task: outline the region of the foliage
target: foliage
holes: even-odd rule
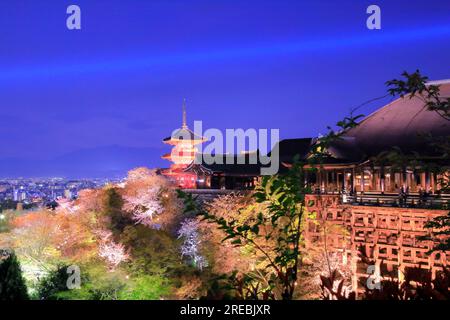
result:
[[[148,226],[154,225],[154,221],[155,217],[161,213],[163,209],[158,199],[158,195],[161,189],[155,187],[148,190],[139,190],[136,196],[132,197],[126,197],[126,208],[134,213],[132,219],[138,223]]]
[[[231,240],[231,244],[240,247],[250,245],[265,257],[266,264],[260,273],[264,275],[258,279],[249,273],[241,277],[236,277],[233,282],[238,285],[236,290],[241,293],[241,298],[263,299],[274,296],[273,292],[276,286],[280,292],[280,297],[284,299],[291,299],[296,285],[300,253],[301,219],[304,212],[304,199],[305,191],[297,181],[303,181],[302,176],[303,172],[297,165],[286,175],[274,176],[263,179],[262,185],[258,187],[254,196],[258,203],[268,203],[266,212],[259,212],[257,216],[244,221],[239,221],[235,219],[226,220],[225,218],[213,215],[201,208],[196,206],[195,200],[189,195],[180,193],[180,196],[184,197],[188,209],[195,208],[198,215],[210,222],[217,224],[226,235],[223,241]],[[268,240],[275,236],[274,247],[269,250],[258,243],[261,238]],[[249,285],[251,289],[243,289],[242,285]],[[256,280],[256,284],[252,284],[252,280]],[[247,290],[247,294],[242,292]]]
[[[6,199],[0,202],[0,212],[8,210],[16,210],[18,205],[21,202],[8,199]],[[35,208],[35,204],[33,204],[23,203],[22,205],[24,210],[28,210],[33,208],[34,206]]]
[[[425,226],[429,230],[429,234],[425,236],[419,237],[419,240],[426,240],[433,241],[435,244],[433,248],[427,253],[430,254],[435,251],[442,251],[445,255],[445,251],[450,251],[450,211],[447,215],[439,216],[434,218],[426,223]]]
[[[427,110],[434,111],[446,120],[450,120],[450,98],[445,98],[441,97],[439,86],[427,84],[429,78],[421,75],[419,70],[415,70],[417,71],[411,74],[405,71],[401,75],[406,79],[404,80],[395,79],[385,82],[389,88],[388,91],[393,97],[397,95],[401,97],[409,96],[410,99],[417,97],[423,101]]]
[[[37,283],[35,288],[37,299],[42,300],[58,300],[60,292],[68,291],[67,282],[68,278],[67,267],[66,265],[59,265],[53,269],[44,277]]]
[[[171,292],[171,286],[169,280],[161,276],[155,275],[144,275],[136,278],[132,279],[130,284],[128,284],[126,288],[120,292],[119,297],[122,300],[157,300],[169,295]]]
[[[38,299],[92,299],[96,300],[135,299],[156,299],[174,294],[175,286],[181,289],[180,278],[191,275],[194,269],[186,266],[180,258],[180,243],[175,232],[178,228],[181,220],[181,203],[177,196],[173,185],[163,177],[158,176],[151,170],[140,168],[130,172],[128,177],[122,184],[108,185],[99,189],[81,191],[78,198],[72,201],[58,201],[58,205],[53,209],[30,212],[14,218],[11,223],[13,228],[6,237],[17,250],[19,256],[26,264],[26,268],[31,282],[35,282],[35,294]],[[136,210],[128,206],[130,199],[143,208],[149,203],[138,201],[152,198],[159,206],[158,214],[152,216],[152,224],[136,219]],[[66,288],[67,275],[65,266],[73,264],[81,266],[82,276],[81,288],[72,290]],[[185,294],[198,297],[201,287],[185,290]],[[203,278],[199,278],[203,285]]]
[[[148,227],[159,229],[160,228],[173,232],[180,221],[180,214],[182,211],[182,204],[178,198],[173,185],[165,178],[146,168],[138,168],[130,172],[126,182],[122,185],[121,193],[124,200],[123,210],[131,215],[131,219],[137,224],[142,224]]]
[[[71,215],[64,212],[54,212],[43,210],[21,215],[15,218],[12,222],[13,229],[10,235],[13,247],[16,248],[18,256],[32,269],[44,271],[49,270],[60,262],[66,262],[75,261],[82,262],[90,259],[96,254],[97,248],[95,237],[90,221],[90,217],[81,212],[76,215]]]
[[[179,280],[181,285],[175,290],[175,295],[178,299],[185,300],[197,299],[205,295],[204,288],[203,279],[198,276],[194,275],[183,275]]]
[[[0,234],[9,232],[11,228],[11,221],[13,217],[13,214],[10,212],[5,212],[0,211]]]
[[[139,274],[162,275],[160,274],[172,275],[184,267],[179,256],[179,244],[177,240],[165,231],[151,229],[141,225],[135,226],[128,226],[123,233],[120,240],[129,250],[130,260],[127,267],[132,274]]]
[[[122,209],[124,202],[118,188],[114,186],[109,186],[104,190],[103,201],[104,201],[103,206],[101,213],[101,217],[102,225],[100,228],[105,228],[110,231],[115,235],[120,234],[127,225],[131,223],[129,216],[124,215]]]
[[[450,121],[450,98],[445,98],[441,97],[440,86],[427,84],[429,78],[421,75],[418,70],[411,74],[405,72],[401,75],[406,79],[402,80],[395,79],[385,83],[390,87],[388,91],[393,96],[398,95],[402,98],[408,96],[409,99],[418,98],[423,101],[425,110],[433,111],[446,120]],[[426,223],[425,227],[430,231],[428,235],[418,238],[421,240],[428,240],[432,241],[436,244],[429,254],[434,251],[450,251],[450,213],[443,216],[437,217]],[[428,170],[436,173],[440,173],[443,177],[440,182],[442,186],[442,191],[449,190],[448,164],[450,153],[450,137],[436,137],[428,136],[429,143],[437,148],[441,155],[439,159],[435,159],[440,163],[422,164],[424,170]],[[445,163],[444,167],[441,163]]]
[[[394,280],[382,281],[381,285],[382,289],[380,290],[368,290],[365,294],[365,299],[372,300],[450,300],[450,269],[445,269],[437,274],[433,280],[430,271],[426,271],[424,275],[424,269],[418,268],[411,268],[406,270],[404,277],[404,281],[399,284],[399,282]]]
[[[126,253],[125,248],[121,243],[117,243],[112,240],[112,234],[108,233],[106,237],[100,241],[99,248],[99,257],[104,259],[107,263],[109,267],[113,270],[121,263],[129,259],[129,255]]]
[[[346,239],[348,232],[344,226],[337,224],[332,221],[323,220],[317,218],[315,213],[309,213],[308,218],[309,223],[314,223],[316,226],[316,230],[321,236],[313,241],[309,239],[305,239],[305,246],[303,249],[302,269],[299,278],[299,291],[296,295],[303,299],[316,299],[323,296],[324,290],[322,281],[322,277],[332,277],[333,290],[337,290],[339,285],[338,281],[343,283],[341,291],[344,294],[350,291],[351,287],[351,278],[352,272],[348,261],[344,260],[344,254],[338,251],[330,245],[332,238],[338,236],[343,240],[338,246],[346,247]],[[335,274],[335,270],[338,270],[338,274]]]
[[[11,301],[20,300],[27,300],[29,299],[26,286],[18,260],[14,252],[7,250],[0,250],[0,301],[3,300]]]
[[[151,275],[131,276],[121,270],[117,269],[113,271],[107,270],[98,264],[85,265],[81,268],[82,272],[81,288],[77,289],[68,289],[66,283],[68,276],[66,272],[66,267],[61,267],[54,270],[45,278],[41,280],[38,286],[38,298],[46,300],[153,300],[170,295],[172,288],[169,280],[163,276],[159,275]]]
[[[66,289],[59,292],[55,295],[57,299],[64,300],[119,300],[122,292],[126,287],[128,279],[126,274],[120,270],[116,270],[112,272],[100,264],[89,264],[81,267],[82,275],[81,287],[78,289]]]
[[[265,257],[261,252],[255,251],[253,245],[236,246],[232,244],[232,240],[223,240],[227,235],[224,231],[217,228],[212,228],[209,222],[198,219],[199,226],[204,248],[203,252],[208,261],[211,268],[215,273],[230,274],[237,269],[240,273],[246,273],[252,270],[265,267]],[[257,217],[259,212],[265,212],[266,208],[266,204],[257,203],[254,197],[250,194],[238,194],[234,193],[220,196],[210,202],[205,204],[205,210],[211,214],[219,218],[223,218],[227,220],[236,219],[239,224],[251,221]],[[260,246],[270,251],[273,246],[273,240],[262,237],[258,239],[254,239]]]
[[[321,275],[320,277],[321,283],[321,287],[324,300],[354,300],[356,296],[354,292],[349,292],[344,285],[345,283],[345,279],[339,271],[338,269],[333,269],[328,276]]]
[[[12,232],[13,245],[16,250],[18,255],[24,258],[27,263],[32,263],[43,269],[47,269],[49,264],[52,264],[60,254],[56,247],[56,238],[58,238],[59,229],[55,217],[51,213],[44,211],[34,212],[24,215],[15,218],[12,224],[14,228]]]
[[[264,265],[255,272],[251,272],[231,278],[230,282],[234,284],[240,298],[257,299],[280,298],[288,300],[293,298],[294,293],[298,278],[298,270],[301,262],[302,232],[302,218],[306,211],[305,200],[305,194],[312,192],[305,182],[306,163],[300,163],[297,159],[286,174],[263,177],[261,184],[257,186],[253,195],[256,202],[265,205],[265,209],[243,221],[239,217],[240,210],[229,217],[220,216],[198,205],[192,195],[179,192],[179,196],[184,199],[186,213],[195,213],[204,220],[217,225],[225,234],[223,241],[231,241],[232,245],[242,248],[251,247],[263,257]],[[329,133],[317,141],[312,150],[307,164],[315,168],[320,167],[323,162],[329,155],[328,150],[330,146],[339,139],[345,131],[355,127],[361,115],[348,117],[337,123],[338,131],[329,128]],[[262,246],[260,240],[271,241],[271,246]]]

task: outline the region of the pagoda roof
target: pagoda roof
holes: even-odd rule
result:
[[[177,141],[192,141],[201,142],[206,141],[206,138],[205,138],[201,136],[197,135],[187,127],[182,127],[182,128],[175,130],[170,137],[163,139],[163,142],[168,143],[166,142]]]

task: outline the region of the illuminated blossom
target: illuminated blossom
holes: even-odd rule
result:
[[[119,182],[121,183],[117,183],[116,186],[121,189],[124,189],[126,187],[126,183],[124,182]]]
[[[128,176],[126,180],[126,183],[131,183],[137,181],[144,181],[150,177],[154,177],[156,175],[154,170],[150,170],[150,169],[144,167],[140,167],[135,169],[128,172]]]
[[[208,266],[206,259],[200,254],[199,249],[201,243],[198,231],[199,225],[198,221],[194,219],[187,219],[182,222],[180,229],[178,231],[178,238],[183,238],[184,241],[181,247],[181,252],[182,256],[188,258],[198,269],[202,270],[203,268]]]
[[[135,195],[131,196],[124,196],[125,203],[124,205],[124,209],[133,213],[132,219],[138,224],[142,224],[148,226],[154,226],[155,222],[154,220],[156,216],[163,212],[163,207],[159,199],[159,192],[160,190],[157,186],[152,188],[143,189],[137,191]]]
[[[121,262],[126,261],[129,257],[125,250],[124,245],[116,243],[112,241],[106,241],[100,243],[99,248],[99,256],[104,259],[105,259],[109,266],[113,269],[117,267]]]
[[[58,206],[57,210],[59,211],[59,210],[72,214],[77,212],[80,208],[79,206],[74,203],[76,202],[66,199],[59,199],[58,201],[57,199]]]

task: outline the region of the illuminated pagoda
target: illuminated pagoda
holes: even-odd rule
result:
[[[186,104],[184,99],[183,104],[183,108],[182,127],[174,131],[171,136],[164,139],[164,143],[173,146],[172,151],[162,156],[162,158],[173,162],[169,169],[164,170],[162,173],[175,181],[181,188],[188,189],[196,188],[197,184],[197,174],[190,172],[185,172],[185,169],[193,162],[198,151],[196,146],[206,141],[204,137],[199,136],[189,129],[187,125],[186,114]]]

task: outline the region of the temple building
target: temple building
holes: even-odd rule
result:
[[[429,234],[430,230],[424,227],[426,223],[436,217],[447,215],[449,209],[450,195],[444,186],[447,182],[450,166],[448,155],[443,157],[446,144],[450,136],[450,122],[435,111],[428,111],[421,99],[405,97],[392,102],[364,119],[358,126],[345,132],[343,138],[329,148],[329,157],[318,171],[309,177],[307,181],[315,192],[307,196],[308,211],[316,213],[316,221],[309,221],[305,229],[305,238],[311,246],[324,236],[319,225],[326,223],[339,226],[346,232],[332,232],[327,240],[330,247],[341,254],[342,262],[349,265],[352,271],[352,288],[358,294],[364,292],[364,285],[370,275],[375,281],[394,279],[402,280],[408,270],[414,268],[416,276],[425,276],[430,270],[432,278],[450,265],[450,252],[436,251],[430,254],[431,249],[439,243],[419,238]],[[433,83],[440,86],[441,97],[450,97],[450,80]],[[374,272],[368,271],[366,258],[375,266]],[[420,275],[416,270],[423,270],[424,274]]]
[[[259,162],[252,164],[250,160],[251,153],[243,153],[241,154],[222,154],[216,156],[217,162],[209,164],[205,162],[204,155],[197,154],[197,159],[184,169],[185,171],[196,175],[200,178],[197,187],[198,189],[205,188],[219,190],[252,190],[260,179],[261,171],[261,165]],[[207,183],[200,183],[204,181]]]
[[[196,173],[184,171],[193,162],[198,151],[196,146],[206,141],[205,138],[198,136],[188,128],[187,124],[185,100],[183,103],[183,111],[182,126],[173,132],[171,136],[164,139],[163,143],[173,146],[171,152],[162,156],[162,158],[172,162],[170,168],[162,170],[162,174],[167,176],[175,181],[178,186],[184,189],[191,189],[196,188],[199,179]]]
[[[450,168],[449,158],[443,147],[448,149],[450,133],[450,121],[435,111],[428,110],[421,99],[404,97],[390,103],[366,117],[355,127],[344,132],[342,137],[328,148],[323,164],[315,170],[308,171],[305,181],[299,182],[308,184],[313,192],[306,199],[309,212],[316,213],[316,221],[307,221],[305,236],[307,243],[313,243],[323,237],[319,223],[330,223],[342,226],[343,233],[330,234],[329,247],[341,254],[343,264],[350,264],[353,276],[352,282],[353,290],[359,293],[365,291],[361,284],[365,282],[369,275],[366,267],[362,262],[361,253],[374,262],[376,279],[402,279],[409,268],[417,268],[432,272],[432,278],[444,268],[450,266],[450,252],[429,252],[436,244],[429,240],[420,240],[420,236],[426,236],[430,231],[424,227],[427,221],[447,214],[450,207],[450,194],[444,186],[448,183]],[[180,185],[187,188],[208,189],[201,192],[214,194],[214,189],[237,190],[252,189],[260,178],[261,164],[238,163],[237,159],[245,160],[250,155],[223,155],[223,164],[207,164],[201,161],[193,161],[197,154],[195,146],[205,141],[202,137],[198,137],[187,128],[184,114],[182,131],[187,134],[187,139],[176,138],[178,134],[164,140],[175,147],[181,157],[176,158],[171,154],[164,157],[174,162],[166,174],[175,176]],[[295,156],[306,162],[319,138],[284,139],[274,147],[279,154],[280,175],[289,169]],[[450,98],[450,79],[431,83],[439,86],[442,98]],[[233,161],[227,163],[226,159],[231,157]]]
[[[162,156],[162,158],[171,161],[172,165],[168,169],[164,169],[160,172],[174,181],[180,188],[185,189],[232,190],[249,190],[253,189],[256,183],[260,178],[261,164],[250,164],[249,158],[251,154],[227,155],[229,154],[218,155],[216,159],[221,158],[217,163],[209,164],[205,163],[203,155],[199,151],[197,146],[207,141],[205,138],[197,135],[187,127],[185,102],[183,102],[183,116],[182,127],[174,131],[171,136],[164,139],[163,143],[173,146],[171,152]]]
[[[418,196],[425,194],[437,204],[449,200],[442,188],[442,183],[448,179],[447,174],[443,174],[439,169],[449,167],[448,158],[442,157],[444,152],[436,141],[450,137],[450,122],[435,111],[428,111],[420,98],[400,98],[381,108],[362,120],[356,127],[344,132],[343,136],[328,149],[329,156],[317,172],[308,177],[308,181],[315,193],[328,194],[343,194],[348,202],[354,201],[379,203],[398,201],[398,195],[402,192],[408,195],[404,200],[410,204],[418,204],[422,199]],[[289,167],[290,163],[289,158],[295,153],[305,160],[316,139],[295,139],[291,141],[280,141],[280,157],[283,165]],[[450,97],[450,81],[434,82],[439,85],[442,97]]]
[[[409,203],[416,204],[421,201],[420,196],[425,194],[436,203],[447,201],[447,197],[442,192],[441,187],[443,175],[428,169],[432,166],[445,166],[449,163],[443,163],[438,150],[429,140],[430,135],[436,138],[450,136],[450,123],[436,112],[427,110],[419,98],[412,99],[398,99],[376,111],[362,120],[357,127],[344,132],[342,139],[334,143],[327,151],[329,155],[325,162],[318,171],[308,175],[307,182],[316,193],[325,194],[340,194],[345,202],[362,202],[393,203],[398,201],[398,195],[402,191],[408,195],[404,200]],[[163,173],[175,179],[181,188],[243,190],[252,189],[259,179],[262,165],[258,162],[252,165],[248,160],[250,154],[221,155],[218,163],[206,163],[196,147],[207,140],[203,137],[198,136],[187,127],[185,106],[183,103],[183,123],[181,129],[175,130],[171,137],[164,139],[164,143],[174,146],[171,153],[162,156],[173,163],[171,167]],[[301,160],[307,160],[315,143],[319,138],[284,139],[274,146],[279,155],[280,174],[291,166],[294,156],[299,156]],[[440,85],[442,97],[450,96],[450,80],[433,83]],[[421,161],[413,166],[406,162],[414,163],[413,159]],[[388,155],[395,150],[397,155]],[[394,158],[403,155],[403,160]]]

